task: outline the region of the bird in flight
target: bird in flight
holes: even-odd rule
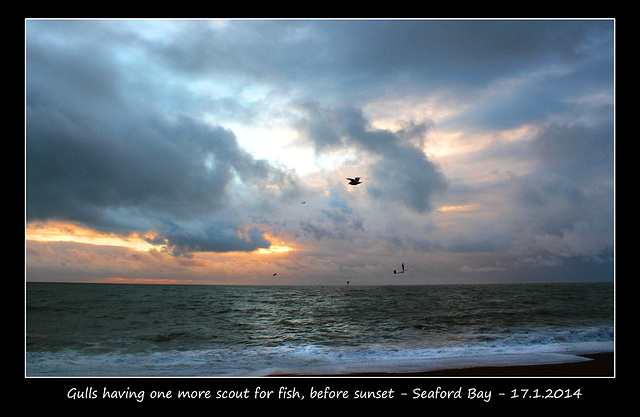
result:
[[[354,178],[347,178],[348,182],[349,180],[349,185],[357,185],[363,183],[360,181],[360,177],[356,177]]]
[[[402,270],[403,271],[399,272],[396,270],[392,271],[395,273],[393,274],[405,273],[405,269],[404,262],[402,264]]]

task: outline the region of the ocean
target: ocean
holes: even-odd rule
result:
[[[253,377],[282,374],[327,375],[367,372],[411,372],[477,366],[514,365],[581,361],[580,353],[612,352],[614,348],[614,292],[612,283],[447,285],[419,286],[229,286],[30,283],[26,284],[25,371],[26,377]]]

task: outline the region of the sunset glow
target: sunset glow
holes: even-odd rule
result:
[[[273,245],[266,249],[262,248],[261,248],[256,251],[260,254],[280,254],[289,252],[293,250],[292,248],[285,246],[275,246]]]
[[[450,206],[446,206],[438,208],[437,211],[442,212],[467,212],[479,210],[483,208],[483,206],[478,204],[467,204],[469,205]]]
[[[112,233],[102,233],[71,223],[64,223],[54,221],[42,222],[27,224],[25,230],[26,240],[45,242],[72,242],[96,245],[117,246],[124,247],[140,251],[148,251],[157,247],[149,243],[147,239],[151,240],[157,236],[152,232],[148,232],[141,236],[136,233],[132,233],[127,236],[122,236]]]

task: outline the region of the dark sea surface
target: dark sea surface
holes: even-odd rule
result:
[[[584,360],[575,354],[614,351],[614,310],[613,283],[392,286],[206,286],[26,283],[26,376],[260,376],[287,373],[310,374],[340,374],[356,372],[409,372],[471,366],[552,363]]]

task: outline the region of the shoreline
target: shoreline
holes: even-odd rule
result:
[[[465,368],[457,368],[428,371],[422,371],[402,373],[384,372],[374,372],[322,375],[284,374],[268,375],[272,377],[614,377],[614,353],[609,351],[604,353],[582,354],[576,355],[590,360],[585,361],[547,364],[521,365],[491,366],[484,366]]]

